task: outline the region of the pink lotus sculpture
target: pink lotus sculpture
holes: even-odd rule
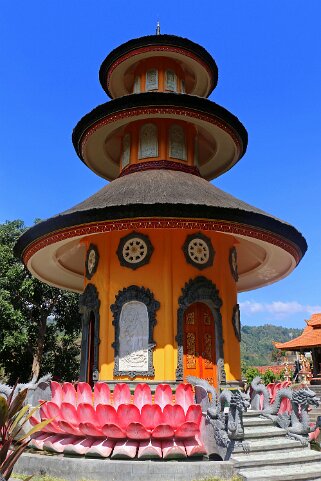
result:
[[[77,391],[71,383],[59,384],[51,381],[52,400],[44,403],[40,409],[41,420],[53,419],[40,433],[33,436],[30,445],[34,448],[81,455],[120,458],[132,458],[137,457],[141,459],[162,458],[166,459],[207,454],[200,438],[200,427],[202,416],[201,406],[194,403],[194,398],[191,384],[179,384],[174,397],[170,385],[162,384],[157,386],[153,401],[150,387],[146,384],[137,384],[133,397],[127,384],[117,384],[112,394],[106,383],[97,383],[94,388],[94,393],[88,384],[82,382],[77,385]],[[35,425],[40,421],[33,417],[30,422]]]

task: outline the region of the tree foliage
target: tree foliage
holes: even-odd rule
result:
[[[273,362],[277,361],[282,355],[281,351],[275,349],[273,345],[273,341],[281,342],[285,342],[297,337],[302,333],[303,330],[266,324],[262,326],[242,326],[241,333],[242,338],[241,343],[241,356],[242,360],[246,366],[260,366],[269,365]]]
[[[13,255],[13,246],[25,229],[24,223],[19,220],[4,223],[0,225],[0,364],[1,372],[5,374],[9,383],[14,383],[18,377],[21,382],[27,381],[33,376],[49,372],[63,380],[74,380],[78,378],[79,360],[79,351],[80,317],[78,309],[78,295],[60,290],[47,285],[34,278],[18,259]]]

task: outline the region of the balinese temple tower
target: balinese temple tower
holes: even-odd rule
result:
[[[80,304],[83,321],[80,379],[91,383],[97,380],[113,383],[124,382],[176,383],[191,375],[204,378],[215,384],[240,380],[240,314],[236,293],[268,285],[285,277],[297,266],[306,250],[306,241],[294,227],[216,188],[210,181],[232,168],[244,155],[247,145],[247,132],[238,119],[227,110],[207,99],[217,84],[218,73],[216,63],[206,50],[188,39],[170,35],[152,35],[131,40],[111,51],[100,67],[100,83],[111,100],[97,107],[78,122],[73,133],[73,144],[79,157],[93,172],[109,181],[101,190],[77,205],[29,229],[18,241],[17,252],[33,275],[51,285],[81,293]]]

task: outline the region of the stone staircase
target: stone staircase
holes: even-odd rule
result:
[[[286,437],[286,431],[273,425],[272,421],[260,417],[260,411],[248,411],[244,416],[245,441],[247,442],[249,449],[249,453],[244,452],[242,447],[235,448],[231,458],[240,476],[247,481],[284,481],[288,480],[295,481],[303,480],[310,481],[321,481],[321,453],[316,451],[311,450],[309,446],[302,446],[299,441]]]

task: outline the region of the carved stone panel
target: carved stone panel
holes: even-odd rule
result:
[[[141,159],[143,158],[158,157],[158,134],[157,127],[154,123],[149,123],[142,126],[140,130],[139,147],[139,158]]]
[[[121,160],[122,168],[126,167],[130,162],[130,155],[131,141],[130,134],[128,133],[124,135],[123,139],[122,152],[122,156]]]
[[[157,90],[158,88],[158,70],[156,69],[151,69],[146,72],[146,91]]]
[[[177,90],[177,78],[175,72],[171,70],[166,70],[165,79],[165,90],[170,91],[176,92]]]
[[[115,327],[115,341],[112,345],[115,351],[115,355],[114,376],[126,376],[133,378],[136,376],[154,376],[153,357],[153,349],[155,345],[153,338],[153,330],[156,323],[156,312],[160,306],[149,289],[133,285],[124,289],[117,294],[114,304],[111,305],[111,309],[114,319],[113,324]]]
[[[181,160],[186,160],[186,146],[185,135],[183,127],[179,125],[171,125],[169,132],[169,157]]]
[[[132,301],[123,305],[120,316],[119,327],[119,370],[124,371],[129,371],[144,372],[148,371],[148,344],[149,322],[147,308],[144,303],[136,301]]]

